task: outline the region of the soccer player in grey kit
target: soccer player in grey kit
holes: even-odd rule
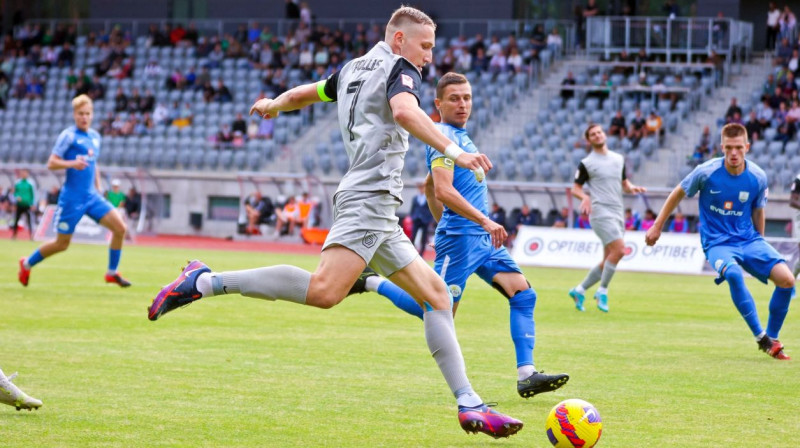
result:
[[[616,152],[610,151],[606,144],[606,136],[601,126],[597,124],[590,124],[584,134],[593,149],[579,164],[571,191],[573,196],[581,200],[580,211],[589,215],[592,229],[600,239],[604,248],[604,256],[600,264],[591,269],[583,281],[568,292],[579,311],[584,311],[585,291],[599,281],[600,285],[594,296],[599,310],[608,313],[608,287],[617,265],[624,255],[624,242],[623,238],[625,227],[624,219],[623,192],[631,194],[646,192],[645,188],[632,184],[626,175],[624,157]],[[587,183],[591,190],[591,195],[587,194],[582,187]]]
[[[439,131],[419,105],[420,69],[431,60],[435,37],[435,24],[425,13],[410,7],[402,7],[395,11],[386,27],[385,40],[377,44],[364,56],[350,61],[342,69],[325,80],[296,87],[273,99],[260,99],[250,110],[265,119],[277,118],[280,112],[295,110],[322,101],[337,101],[340,128],[351,166],[341,181],[334,198],[334,222],[322,250],[320,263],[313,274],[293,266],[283,265],[233,272],[213,272],[202,262],[195,260],[188,265],[177,279],[160,291],[149,308],[148,319],[155,320],[165,313],[204,297],[233,293],[270,300],[283,300],[328,309],[340,302],[349,294],[363,290],[363,282],[356,283],[368,265],[408,292],[425,310],[424,323],[426,339],[430,350],[458,403],[460,427],[469,432],[483,432],[493,437],[507,437],[519,431],[523,423],[489,408],[471,387],[453,325],[452,299],[444,282],[420,256],[397,224],[396,209],[402,202],[402,171],[409,133],[444,154],[457,165],[474,171],[481,181],[491,164],[486,155],[467,153]]]

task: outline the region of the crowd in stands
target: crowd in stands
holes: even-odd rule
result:
[[[275,201],[256,190],[243,201],[243,214],[240,223],[240,232],[249,235],[262,235],[261,225],[266,225],[274,228],[274,237],[295,236],[297,231],[304,228],[319,226],[319,200],[310,197],[307,192],[303,192],[299,197],[291,196],[284,198],[279,198]]]

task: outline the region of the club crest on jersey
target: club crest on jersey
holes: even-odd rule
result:
[[[749,198],[749,192],[745,191],[740,191],[739,194],[739,201],[743,203],[747,201]]]
[[[410,89],[414,89],[414,84],[413,79],[409,76],[405,74],[401,74],[401,82],[402,84]]]

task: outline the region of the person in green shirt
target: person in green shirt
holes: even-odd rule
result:
[[[111,181],[111,190],[107,192],[107,198],[112,205],[116,208],[124,207],[126,197],[125,193],[121,191],[120,186],[120,182],[117,178]]]
[[[34,189],[33,185],[28,178],[28,170],[21,170],[19,173],[19,178],[15,184],[14,189],[14,195],[16,204],[14,221],[12,229],[12,238],[16,239],[18,229],[18,225],[20,217],[25,214],[27,221],[30,239],[32,240],[33,230],[32,220],[30,210],[34,202]]]

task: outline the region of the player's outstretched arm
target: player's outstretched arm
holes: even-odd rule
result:
[[[455,162],[458,166],[475,171],[478,178],[482,180],[479,175],[491,169],[492,165],[488,157],[483,154],[466,153],[438,130],[431,119],[419,106],[417,98],[411,93],[403,92],[395,95],[389,100],[395,121],[412,135],[429,146],[444,154]]]
[[[81,170],[85,169],[89,164],[83,159],[65,160],[57,155],[51,154],[48,160],[47,164],[47,168],[54,171],[56,170],[72,168],[74,169]]]
[[[290,111],[300,109],[317,102],[323,101],[319,95],[316,83],[297,86],[285,92],[274,99],[267,98],[263,98],[255,102],[251,108],[249,113],[252,117],[254,113],[265,119],[276,118],[280,112]]]
[[[491,237],[494,248],[500,248],[507,238],[507,232],[503,226],[493,221],[479,210],[472,205],[468,200],[463,197],[453,185],[454,171],[446,167],[435,167],[431,170],[434,182],[435,197],[454,212],[480,225]]]
[[[650,246],[654,245],[660,237],[664,225],[666,221],[686,194],[682,187],[679,184],[669,195],[661,209],[652,227],[647,230],[645,238],[646,244]]]
[[[428,173],[425,180],[425,194],[429,210],[430,210],[433,217],[437,223],[441,220],[441,218],[443,211],[443,204],[436,197],[434,180],[431,174],[432,173]]]

